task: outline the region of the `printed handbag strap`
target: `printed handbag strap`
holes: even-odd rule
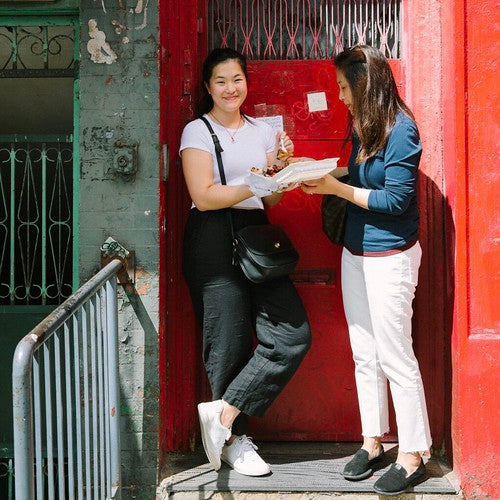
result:
[[[226,185],[226,179],[222,159],[221,152],[223,152],[220,142],[217,136],[208,120],[203,116],[199,118],[204,122],[208,129],[210,133],[215,146],[215,150],[217,161],[221,182],[224,185]],[[230,206],[227,210],[229,222],[231,230],[232,239],[234,242],[234,230],[232,216]]]

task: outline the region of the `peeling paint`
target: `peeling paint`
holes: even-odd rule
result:
[[[140,285],[140,286],[136,288],[136,294],[139,295],[147,295],[151,285],[151,284],[147,282]]]
[[[117,60],[117,56],[106,41],[106,37],[105,33],[97,28],[97,22],[93,19],[88,20],[89,35],[90,39],[87,44],[87,49],[90,54],[91,61],[100,64],[104,63],[111,64]]]
[[[136,14],[140,14],[142,12],[143,8],[143,0],[138,0],[136,6],[134,10]]]
[[[124,25],[120,23],[117,19],[113,19],[111,22],[112,25],[115,26],[115,31],[117,34],[121,34],[123,31],[127,31],[129,29],[127,25]]]
[[[146,2],[144,8],[143,23],[140,25],[135,27],[136,30],[140,30],[144,29],[147,25],[147,11],[149,0],[146,0]],[[136,10],[140,7],[141,11],[142,11],[143,0],[138,0],[138,1],[135,12],[139,13],[141,12]]]

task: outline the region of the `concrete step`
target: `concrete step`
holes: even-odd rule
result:
[[[172,492],[167,496],[157,496],[156,499],[187,500],[326,500],[330,499],[339,500],[380,500],[384,499],[405,500],[453,500],[462,499],[461,494],[424,494],[408,493],[393,497],[387,497],[366,493],[349,493],[327,492],[320,493],[316,492],[290,493],[291,492],[271,493],[239,492]]]
[[[381,474],[394,462],[397,455],[397,445],[388,443],[384,445],[388,461],[368,479],[357,482],[347,481],[340,475],[345,464],[359,447],[359,443],[295,443],[259,443],[259,453],[271,466],[273,474],[257,478],[240,475],[224,464],[219,472],[215,472],[209,465],[201,447],[189,454],[175,453],[170,455],[163,477],[157,492],[157,500],[171,499],[180,500],[322,500],[329,498],[346,499],[376,500],[383,498],[373,493],[372,485]],[[427,479],[413,488],[409,492],[396,498],[407,500],[456,500],[461,498],[458,482],[455,475],[446,462],[435,456],[426,461]]]

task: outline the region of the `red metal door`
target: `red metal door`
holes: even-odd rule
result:
[[[357,440],[360,436],[360,424],[354,376],[354,369],[343,310],[340,286],[340,259],[341,247],[330,243],[321,229],[321,197],[308,195],[297,189],[286,194],[280,204],[269,210],[271,220],[283,226],[299,250],[301,258],[293,278],[307,309],[311,324],[313,340],[312,347],[295,376],[267,413],[265,418],[252,420],[252,434],[261,439],[300,440]],[[347,110],[339,100],[334,66],[330,60],[249,61],[249,91],[244,110],[251,116],[282,116],[285,128],[296,144],[296,156],[310,156],[315,158],[340,157],[339,164],[346,164],[348,148],[343,147],[347,126]],[[312,93],[323,99],[323,111],[310,111],[309,104]],[[399,65],[395,61],[394,66],[399,79]]]

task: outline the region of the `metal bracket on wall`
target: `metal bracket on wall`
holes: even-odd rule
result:
[[[105,267],[110,262],[115,259],[120,259],[123,263],[123,267],[119,273],[117,273],[117,282],[123,285],[135,283],[135,251],[129,251],[119,243],[111,237],[108,237],[99,250],[101,251],[100,262],[101,268]]]
[[[127,180],[131,180],[138,170],[138,143],[126,143],[120,140],[117,140],[114,145],[113,161],[112,170],[113,172],[122,176]]]
[[[162,149],[162,179],[165,183],[168,180],[170,172],[169,157],[169,148],[167,144],[163,144]]]

